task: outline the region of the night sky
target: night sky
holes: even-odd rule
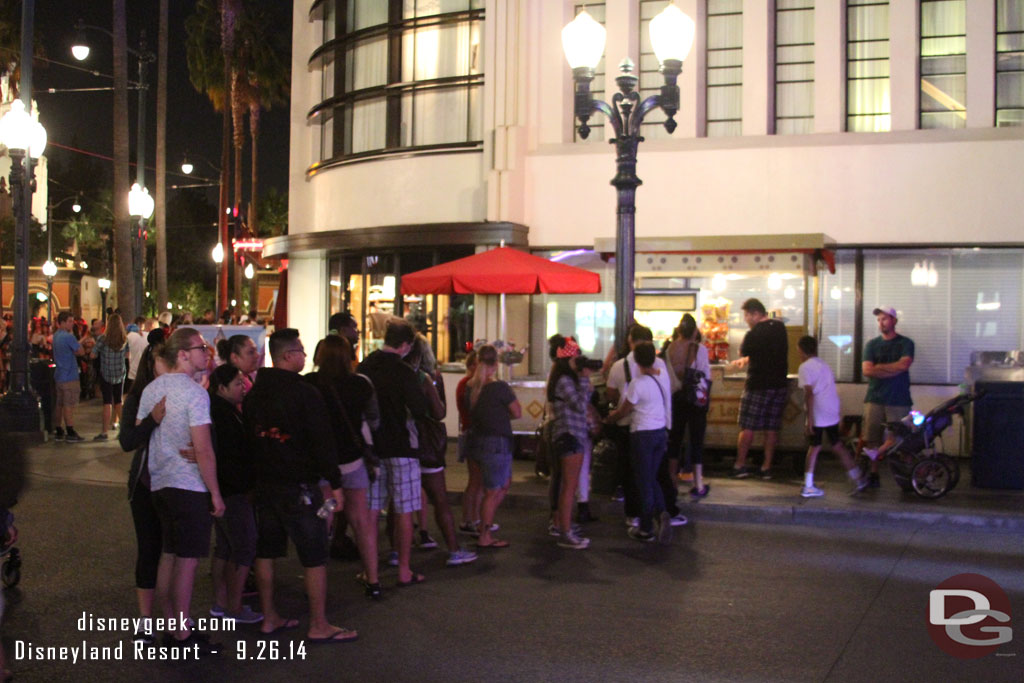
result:
[[[70,152],[57,146],[75,147],[108,157],[112,155],[112,91],[48,93],[46,88],[79,88],[111,85],[113,80],[52,63],[35,60],[33,86],[41,120],[48,134],[47,158],[66,165]],[[189,81],[185,52],[185,20],[193,11],[195,0],[170,0],[169,19],[167,138],[167,184],[196,182],[180,174],[181,159],[187,152],[196,168],[192,175],[216,178],[216,171],[200,161],[201,156],[218,165],[220,158],[221,119],[205,95],[197,92]],[[86,23],[112,29],[112,2],[108,0],[36,0],[35,21],[37,37],[42,41],[47,59],[97,70],[103,74],[113,75],[112,39],[96,31],[86,32],[92,51],[86,62],[77,62],[69,52],[76,33],[73,26],[80,17]],[[288,139],[288,107],[284,105],[262,114],[259,170],[261,194],[271,187],[287,192],[288,146],[270,142]],[[126,0],[128,46],[138,47],[140,31],[145,30],[149,50],[157,53],[158,0]],[[155,193],[155,148],[157,64],[150,65],[146,123],[148,141],[146,146],[147,186]],[[129,126],[132,164],[131,183],[135,178],[137,91],[129,90]],[[137,79],[137,63],[129,53],[128,74],[130,82]],[[243,172],[248,199],[249,151],[247,142]],[[109,172],[111,162],[102,162]],[[216,202],[216,190],[209,195]]]

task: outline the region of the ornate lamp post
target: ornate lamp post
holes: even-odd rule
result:
[[[106,304],[107,294],[111,284],[110,280],[106,278],[99,278],[98,283],[101,293],[101,306],[102,310],[101,312],[102,320],[105,326],[107,316],[107,308]]]
[[[42,272],[46,279],[47,283],[47,321],[52,325],[52,292],[53,280],[58,271],[56,264],[51,260],[48,259],[42,266]]]
[[[211,255],[212,259],[219,270],[224,258],[224,249],[222,243],[218,242],[212,250]],[[216,289],[216,305],[219,309],[215,311],[218,321],[223,309],[220,308],[221,302],[221,279],[218,273]]]
[[[610,183],[617,188],[615,327],[615,344],[623,344],[634,313],[635,226],[635,189],[643,182],[636,176],[636,159],[642,123],[647,113],[656,108],[661,108],[667,116],[664,126],[671,135],[677,125],[673,118],[679,107],[679,89],[676,82],[693,42],[696,28],[693,20],[671,3],[650,22],[651,44],[660,63],[665,82],[659,94],[648,97],[641,102],[637,91],[638,77],[633,74],[634,63],[626,57],[620,64],[621,75],[615,79],[620,92],[614,95],[611,104],[594,99],[589,89],[596,67],[604,51],[606,30],[584,10],[562,30],[563,48],[575,82],[574,112],[580,123],[577,131],[584,140],[591,130],[587,122],[596,111],[608,116],[615,136],[610,142],[616,146],[617,173]]]
[[[138,313],[142,311],[143,293],[143,266],[145,254],[146,222],[153,214],[155,204],[147,189],[137,182],[132,185],[129,195],[129,214],[138,221],[136,230],[133,231],[133,262],[135,309]]]
[[[32,84],[31,71],[34,4],[33,0],[25,0],[22,4],[21,43],[21,99],[11,103],[10,109],[0,120],[0,142],[7,147],[11,162],[10,176],[13,211],[16,220],[14,296],[13,310],[14,324],[11,352],[11,377],[9,390],[0,400],[0,424],[4,430],[12,432],[37,432],[39,428],[39,403],[29,384],[28,377],[29,358],[28,327],[29,230],[31,207],[31,198],[35,184],[32,175],[32,162],[24,157],[37,158],[43,153],[46,142],[46,130],[30,116]]]

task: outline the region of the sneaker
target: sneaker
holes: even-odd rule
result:
[[[458,526],[458,532],[475,537],[479,537],[479,531],[475,523],[464,522]]]
[[[622,486],[617,486],[615,490],[612,495],[611,500],[616,502],[620,502],[624,501],[625,494]]]
[[[744,467],[738,468],[734,467],[731,472],[731,477],[734,479],[745,479],[750,477],[751,473],[748,468]]]
[[[669,518],[669,522],[671,527],[685,526],[688,522],[688,518],[681,513],[677,513],[677,514]]]
[[[763,480],[771,480],[772,478],[771,469],[761,469],[759,472],[760,478]]]
[[[386,563],[390,566],[398,567],[399,563],[399,560],[397,551],[390,551],[387,557]]]
[[[812,486],[803,486],[800,495],[805,498],[821,497],[825,495],[825,492],[821,489],[812,485]]]
[[[476,560],[478,557],[477,553],[467,550],[459,549],[450,553],[446,563],[447,566],[452,567],[470,563]]]
[[[56,442],[61,442],[65,441],[65,434],[63,428],[56,428],[54,432],[53,440]]]
[[[427,530],[421,529],[419,532],[419,549],[433,549],[438,547],[437,541],[431,537]]]
[[[378,601],[382,599],[382,590],[380,582],[374,583],[364,582],[364,593],[366,597]]]
[[[671,517],[667,511],[663,511],[660,515],[658,532],[657,537],[659,543],[666,545],[670,543],[672,539],[672,528]]]
[[[879,449],[873,449],[864,447],[862,452],[872,461],[877,461],[879,454]]]
[[[69,428],[64,439],[67,443],[72,443],[82,442],[86,440],[76,432],[73,429]]]
[[[854,489],[850,492],[850,496],[858,494],[865,490],[869,486],[870,480],[869,475],[865,474],[856,480]]]
[[[868,476],[868,481],[867,488],[874,489],[880,488],[880,482],[878,473],[870,473]]]
[[[225,611],[223,615],[225,619],[230,619],[241,624],[254,624],[263,621],[263,614],[253,611],[248,605],[243,605],[240,611],[236,613],[230,613]]]
[[[639,517],[628,517],[628,515],[625,519],[625,523],[627,527],[634,528],[639,527],[640,521]]]
[[[653,542],[656,538],[653,533],[643,531],[638,527],[632,527],[626,532],[629,537],[642,542]]]
[[[132,638],[133,641],[140,642],[146,645],[151,645],[155,644],[155,637],[152,628],[152,618],[143,618],[139,626],[135,631]]]
[[[209,612],[211,616],[218,617],[225,617],[225,609],[221,606],[215,604],[211,607]]]
[[[108,439],[108,434],[106,433],[100,433],[93,438],[93,441],[100,442],[109,440]]]
[[[561,536],[561,531],[555,523],[549,523],[548,530],[549,535],[555,537]],[[571,523],[570,528],[571,533],[579,535],[582,531],[582,526],[575,523]]]
[[[693,498],[698,499],[707,497],[710,487],[707,483],[702,488],[698,489],[694,487],[689,490],[689,495]]]
[[[569,533],[561,535],[557,543],[559,547],[579,550],[580,549],[585,549],[589,546],[590,540],[589,538],[582,537],[570,531]]]

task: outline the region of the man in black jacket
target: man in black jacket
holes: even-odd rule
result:
[[[243,402],[243,415],[255,458],[256,507],[258,523],[257,557],[255,567],[264,619],[260,632],[266,635],[298,627],[298,619],[283,618],[276,610],[273,597],[273,560],[285,555],[288,537],[292,539],[305,572],[305,582],[310,611],[310,624],[307,636],[311,642],[342,642],[357,639],[357,632],[331,625],[327,620],[325,610],[327,583],[326,564],[328,557],[328,521],[317,515],[325,495],[334,500],[338,510],[342,507],[341,481],[335,444],[325,404],[319,392],[297,374],[304,368],[306,355],[297,330],[286,327],[270,336],[270,351],[273,367],[259,369],[253,388]],[[320,490],[321,480],[329,482],[330,492]]]
[[[411,444],[408,419],[424,418],[427,413],[427,403],[414,371],[401,360],[408,353],[415,338],[415,332],[409,324],[401,319],[388,323],[382,348],[370,354],[359,366],[358,371],[370,378],[376,390],[381,418],[380,431],[374,434],[375,447],[381,463],[381,472],[371,486],[369,503],[372,511],[386,510],[389,497],[397,517],[396,538],[399,567],[399,586],[407,586],[425,581],[424,575],[412,572],[409,564],[412,539],[412,512],[421,509],[421,483],[419,465],[414,449],[418,443]]]

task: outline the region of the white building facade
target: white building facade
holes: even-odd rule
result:
[[[917,340],[918,356],[911,374],[924,402],[953,390],[973,350],[1012,350],[1024,345],[1024,227],[1024,0],[675,0],[697,23],[697,39],[680,77],[679,128],[669,136],[653,111],[638,153],[637,290],[697,292],[699,302],[757,294],[795,328],[821,336],[822,356],[834,367],[850,410],[861,397],[860,348],[876,333],[871,308],[884,303],[900,310],[902,331]],[[619,60],[628,56],[638,67],[642,97],[656,93],[662,82],[646,33],[648,21],[668,4],[665,0],[300,0],[294,3],[289,236],[270,241],[267,253],[289,258],[289,321],[311,339],[325,333],[329,313],[347,307],[362,313],[384,298],[402,304],[394,289],[402,274],[503,241],[602,271],[605,292],[597,297],[539,297],[510,303],[510,333],[538,344],[554,329],[580,334],[589,353],[600,354],[610,345],[613,277],[602,248],[615,233],[614,153],[599,114],[591,118],[591,138],[580,140],[573,119],[573,76],[563,56],[559,31],[582,9],[607,27],[606,56],[591,87],[600,99],[612,98]],[[454,300],[422,305],[441,357],[454,360],[465,339],[493,335],[493,305]],[[835,274],[812,257],[780,282],[762,256],[815,253],[820,246],[835,255]],[[684,266],[644,269],[644,264],[700,253],[723,256],[724,285],[710,262],[686,274]],[[728,271],[729,255],[758,260],[752,271]],[[728,314],[736,327],[738,303]],[[537,352],[531,370],[542,371]]]

